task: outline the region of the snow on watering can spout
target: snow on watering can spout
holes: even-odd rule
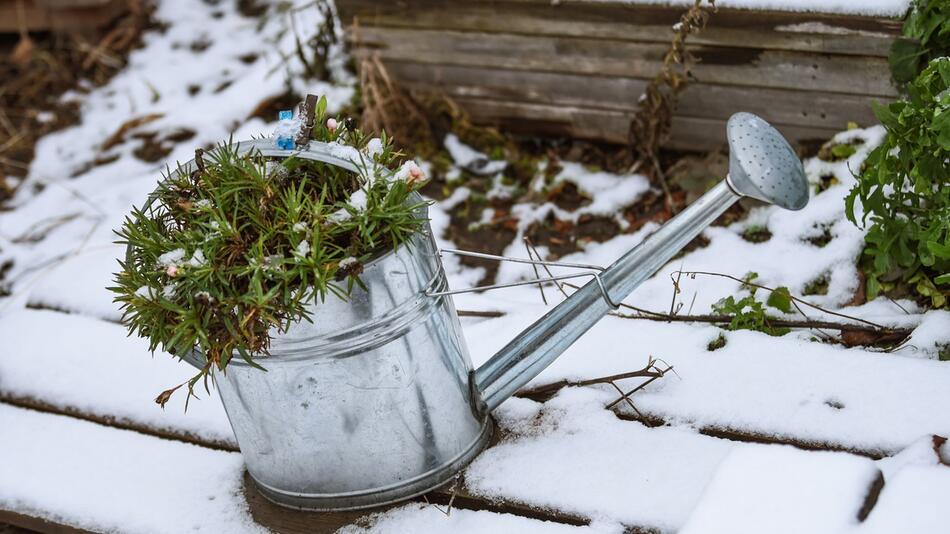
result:
[[[487,409],[492,410],[537,375],[641,283],[651,276],[737,200],[746,196],[794,210],[802,209],[808,201],[807,182],[801,162],[784,137],[764,120],[750,113],[736,113],[727,123],[727,136],[730,148],[729,176],[621,258],[523,332],[476,371],[476,383]]]
[[[259,359],[266,373],[234,357],[225,373],[213,376],[250,476],[264,496],[285,507],[325,511],[373,507],[413,497],[451,481],[489,442],[494,426],[489,412],[537,375],[606,314],[743,195],[791,209],[803,208],[809,196],[801,163],[779,133],[756,116],[741,112],[730,119],[727,130],[731,153],[730,176],[609,267],[570,264],[595,277],[517,337],[477,370],[473,369],[451,295],[469,290],[449,290],[440,257],[449,250],[439,251],[427,225],[404,245],[363,264],[362,283],[346,300],[333,298],[307,304],[311,321],[296,321],[285,331],[272,331],[270,354]],[[358,163],[340,158],[330,145],[314,141],[289,151],[261,140],[241,142],[237,150],[274,158],[299,157],[323,162],[357,172],[365,171]],[[187,362],[200,367],[205,361],[202,354],[185,355]],[[193,161],[182,167],[191,173]]]

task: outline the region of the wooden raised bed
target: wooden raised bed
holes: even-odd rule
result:
[[[91,33],[107,25],[129,10],[129,0],[0,0],[0,33],[15,33],[22,29],[28,31],[46,31]]]
[[[644,88],[658,70],[676,24],[684,8],[630,4],[616,1],[552,0],[398,0],[390,3],[370,0],[336,0],[337,7],[356,55],[377,53],[395,78],[411,89],[444,92],[468,110],[474,120],[523,133],[568,136],[620,143],[626,143],[630,119]],[[846,15],[718,9],[703,32],[689,39],[688,48],[702,61],[692,70],[696,79],[683,94],[674,119],[672,148],[711,149],[722,144],[724,122],[734,111],[752,111],[775,123],[794,142],[825,140],[852,121],[864,126],[875,122],[870,102],[891,100],[898,94],[891,80],[887,56],[892,41],[900,32],[900,20]]]

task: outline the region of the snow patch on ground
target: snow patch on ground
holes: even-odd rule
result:
[[[683,428],[649,428],[633,422],[622,421],[602,407],[613,398],[610,393],[589,388],[568,388],[542,406],[525,399],[511,399],[496,411],[501,426],[510,433],[508,439],[482,453],[466,471],[466,483],[470,491],[491,498],[511,499],[538,507],[561,510],[590,518],[667,530],[676,530],[685,520],[715,468],[732,446],[730,442],[707,437]]]
[[[870,489],[880,473],[871,460],[842,453],[805,451],[785,446],[770,446],[746,445],[736,447],[720,465],[680,534],[759,534],[765,532],[772,534],[838,534],[858,524],[858,513],[864,504]]]
[[[945,532],[950,524],[950,508],[946,504],[946,497],[950,492],[950,468],[943,466],[930,466],[916,465],[907,467],[888,480],[878,502],[865,522],[859,527],[853,530],[854,534],[933,533]]]
[[[4,437],[0,441],[0,509],[14,510],[94,531],[135,533],[202,532],[209,533],[263,533],[268,531],[254,522],[243,495],[243,462],[240,455],[115,429],[63,416],[50,415],[0,404],[0,424]]]
[[[74,408],[93,415],[127,421],[159,429],[173,430],[220,442],[235,443],[231,429],[215,390],[208,396],[200,386],[196,392],[202,400],[191,399],[187,414],[184,410],[185,394],[175,395],[163,411],[152,400],[161,392],[191,378],[198,371],[165,353],[157,352],[153,358],[148,351],[147,341],[137,337],[129,337],[124,327],[90,318],[48,311],[19,310],[2,315],[0,322],[0,339],[4,339],[4,347],[0,354],[0,389],[7,395],[37,399],[60,408]]]

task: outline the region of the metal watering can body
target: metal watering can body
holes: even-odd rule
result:
[[[477,370],[473,369],[436,246],[428,225],[406,244],[364,265],[361,277],[367,289],[356,288],[348,301],[332,298],[312,305],[312,322],[302,321],[273,336],[270,355],[259,360],[266,373],[236,358],[214,379],[251,476],[266,497],[283,506],[312,510],[341,510],[378,506],[418,495],[448,482],[488,444],[492,431],[490,412],[549,365],[575,341],[743,195],[799,210],[809,198],[801,163],[782,136],[759,117],[741,112],[730,119],[726,133],[731,147],[730,176],[605,270],[584,265],[591,280],[519,335]],[[268,141],[241,142],[240,151],[256,150],[269,157],[297,156],[322,161],[360,172],[356,164],[339,158],[323,143],[312,142],[303,151],[276,150]],[[194,365],[202,363],[199,354],[184,358]]]

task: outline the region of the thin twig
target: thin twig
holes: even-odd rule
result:
[[[528,390],[518,394],[524,396],[542,396],[559,390],[564,387],[580,387],[598,384],[612,384],[616,381],[633,378],[648,378],[652,380],[663,377],[673,367],[668,365],[666,369],[660,369],[656,367],[657,360],[651,357],[645,367],[639,370],[623,373],[579,381],[563,380]]]
[[[529,238],[526,235],[523,239],[529,257],[533,262],[535,259],[535,253],[537,253],[532,244]],[[544,304],[546,307],[548,305],[542,281],[537,283],[541,297]],[[539,280],[540,276],[536,262],[531,264],[534,271],[535,278]],[[537,257],[537,261],[543,261],[539,254]]]
[[[793,295],[789,295],[790,300],[804,305],[821,312],[851,320],[858,321],[883,330],[888,330],[882,325],[857,317],[833,311],[811,303]],[[715,276],[730,279],[738,282],[743,285],[765,290],[773,293],[775,289],[727,274],[703,271],[682,271],[682,273],[693,277],[697,275]]]

